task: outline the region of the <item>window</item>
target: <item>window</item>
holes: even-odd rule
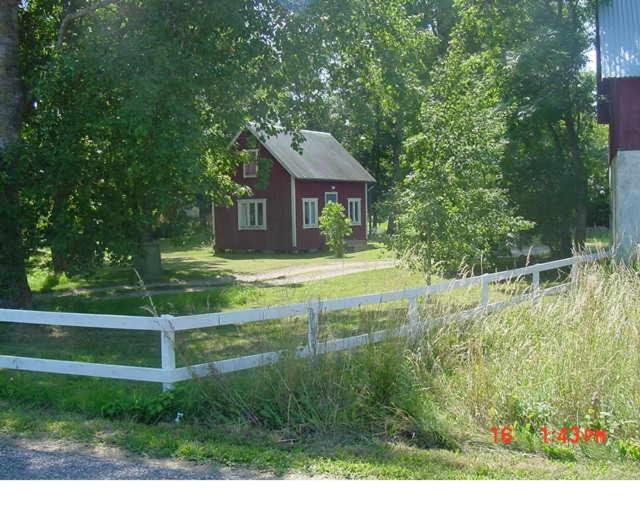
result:
[[[243,174],[244,178],[257,178],[258,162],[258,157],[259,149],[248,149],[244,152],[249,153],[250,159],[249,161],[243,164]]]
[[[238,200],[238,230],[266,230],[266,199],[253,199],[251,200]]]
[[[336,192],[325,192],[325,205],[330,202],[338,203],[338,193]]]
[[[354,226],[361,225],[361,198],[348,198],[348,214],[351,221],[351,225]]]
[[[318,228],[318,198],[302,198],[303,206],[303,228],[305,229]]]

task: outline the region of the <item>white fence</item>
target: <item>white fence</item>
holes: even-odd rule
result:
[[[292,305],[177,317],[166,315],[158,317],[125,316],[0,309],[0,322],[125,330],[148,330],[160,332],[161,368],[92,363],[0,355],[0,368],[161,383],[164,390],[172,389],[174,383],[212,374],[221,374],[273,364],[279,360],[285,351],[275,351],[176,368],[175,347],[176,333],[181,331],[272,320],[295,316],[308,316],[308,345],[295,349],[295,356],[302,358],[350,349],[387,338],[421,330],[452,320],[463,320],[535,297],[559,292],[570,286],[571,282],[540,290],[540,273],[546,271],[592,262],[610,257],[610,253],[606,252],[537,264],[512,270],[444,282],[417,288],[331,300],[316,300]],[[408,300],[407,323],[399,328],[326,341],[318,341],[320,314],[371,305],[377,305],[400,300]],[[444,318],[420,321],[417,302],[418,298],[477,285],[481,287],[480,302],[476,308],[456,313]],[[489,287],[491,283],[516,279],[532,275],[531,292],[513,297],[506,301],[490,304]]]

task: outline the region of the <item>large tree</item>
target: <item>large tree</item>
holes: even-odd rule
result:
[[[71,23],[57,35],[57,49],[35,78],[33,94],[38,106],[25,129],[25,156],[31,167],[43,175],[35,186],[41,214],[48,216],[42,227],[45,242],[54,252],[54,267],[83,269],[101,262],[107,253],[112,260],[129,261],[131,254],[144,254],[146,242],[154,239],[162,222],[177,216],[180,210],[203,192],[222,202],[239,189],[229,176],[232,165],[227,150],[228,138],[249,119],[261,122],[267,131],[276,123],[286,127],[295,115],[280,117],[285,101],[292,99],[281,71],[284,24],[290,14],[276,1],[187,2],[160,0],[139,1],[120,0]],[[61,26],[68,16],[58,11]]]
[[[336,135],[375,177],[376,181],[369,196],[369,203],[389,201],[393,188],[403,177],[400,162],[403,142],[418,129],[418,114],[421,100],[428,86],[430,71],[447,42],[452,23],[451,0],[331,0],[313,3],[294,22],[299,28],[301,42],[298,48],[311,62],[308,78],[316,77],[318,105],[307,114],[310,126],[329,131]],[[375,204],[370,214],[376,222],[383,214]]]
[[[509,145],[503,167],[512,194],[524,215],[538,223],[537,230],[560,256],[570,253],[571,245],[581,249],[585,243],[591,170],[604,170],[605,158],[599,159],[600,167],[593,157],[598,152],[591,147],[597,142],[594,112],[594,76],[584,70],[594,13],[594,2],[585,0],[460,0],[458,4],[461,21],[457,33],[469,53],[491,50],[503,68],[505,79],[503,101],[512,107],[508,131]]]
[[[286,29],[293,14],[276,0],[189,2],[174,0],[121,0],[88,2],[84,0],[32,0],[2,3],[3,54],[3,105],[0,237],[0,301],[3,306],[28,306],[30,297],[25,271],[26,258],[38,247],[51,247],[56,270],[84,270],[109,259],[126,262],[145,252],[144,243],[155,236],[159,227],[202,193],[223,203],[241,189],[230,177],[234,161],[227,148],[229,137],[249,120],[257,121],[265,132],[277,126],[293,129],[304,99],[293,93],[283,64],[290,44]],[[296,75],[302,62],[288,61],[286,72]],[[27,32],[18,49],[18,23]],[[305,80],[296,85],[297,94],[305,90]]]
[[[22,219],[20,199],[20,176],[17,166],[16,145],[19,138],[21,123],[22,96],[18,62],[18,0],[7,0],[0,3],[0,307],[29,307],[31,302],[31,295],[27,281],[22,226]]]
[[[392,247],[409,266],[426,274],[428,279],[434,271],[454,271],[488,262],[497,253],[505,250],[509,240],[518,232],[529,227],[529,223],[516,216],[502,181],[501,166],[504,156],[507,112],[501,104],[501,79],[499,70],[486,55],[469,56],[458,50],[452,50],[442,64],[434,70],[433,84],[426,95],[420,111],[421,132],[408,140],[403,161],[409,173],[396,189],[394,203],[397,209],[397,230],[392,239]]]

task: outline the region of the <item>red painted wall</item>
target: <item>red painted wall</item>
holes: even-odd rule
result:
[[[325,192],[338,192],[338,203],[342,204],[347,214],[348,209],[347,198],[361,198],[361,225],[352,227],[353,232],[349,239],[366,240],[366,229],[367,215],[365,195],[365,182],[336,182],[314,181],[296,180],[296,213],[297,241],[299,250],[313,250],[320,249],[325,245],[319,229],[303,229],[302,198],[318,198],[318,211],[320,216],[325,204]]]
[[[245,198],[266,198],[266,230],[238,230],[238,211],[237,204],[229,208],[216,206],[215,211],[216,249],[275,251],[289,251],[292,247],[290,176],[263,146],[259,144],[260,152],[258,157],[270,159],[272,163],[272,169],[270,179],[265,189],[256,189],[257,178],[243,178],[243,170],[241,165],[237,168],[234,180],[253,189],[253,195]],[[247,148],[247,136],[251,133],[243,133],[238,138],[236,142],[240,149]]]
[[[609,124],[610,158],[614,158],[618,150],[640,150],[640,78],[626,78],[624,79],[612,79],[607,81],[607,87],[609,106]]]
[[[263,146],[259,145],[260,150],[259,157],[272,160],[272,170],[268,186],[263,189],[256,189],[257,178],[243,178],[242,165],[237,168],[234,180],[253,189],[253,195],[245,198],[266,198],[267,230],[238,230],[238,211],[237,204],[229,208],[216,206],[215,210],[216,250],[293,251],[291,209],[291,177]],[[325,192],[338,192],[338,200],[344,207],[347,214],[348,198],[361,198],[361,225],[352,227],[353,232],[349,239],[366,240],[366,230],[367,214],[365,193],[367,184],[363,182],[333,182],[296,180],[296,214],[297,250],[304,251],[321,249],[325,245],[318,229],[303,229],[302,198],[318,198],[318,211],[320,216],[325,204]],[[251,133],[245,132],[239,136],[236,142],[239,149],[247,148],[247,137]]]

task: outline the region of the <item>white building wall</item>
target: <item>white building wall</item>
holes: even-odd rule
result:
[[[611,218],[612,240],[617,256],[623,258],[634,258],[640,254],[640,151],[618,151],[610,167],[611,196],[612,214]]]

